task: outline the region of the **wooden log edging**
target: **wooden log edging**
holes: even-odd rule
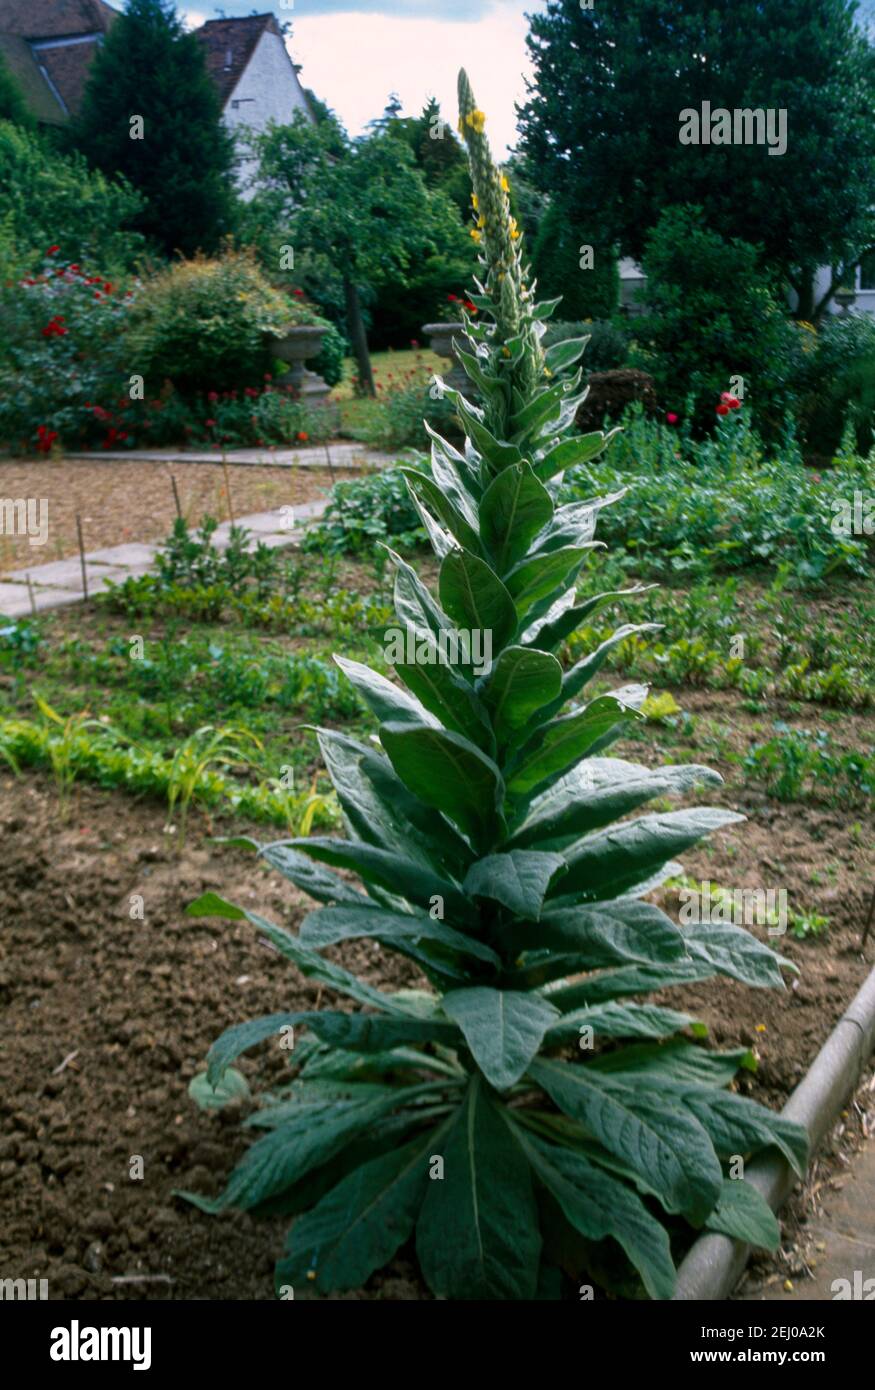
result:
[[[856,1088],[875,1046],[875,967],[817,1055],[808,1072],[791,1095],[781,1113],[783,1117],[805,1126],[814,1154]],[[699,1237],[682,1262],[678,1272],[674,1301],[713,1301],[725,1299],[733,1292],[746,1266],[752,1247],[724,1235],[709,1232]],[[798,1179],[784,1157],[774,1149],[750,1162],[745,1176],[777,1213]]]

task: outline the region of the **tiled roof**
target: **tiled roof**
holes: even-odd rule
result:
[[[28,108],[39,121],[60,125],[65,120],[65,113],[53,94],[38,66],[30,47],[24,38],[0,33],[0,53],[22,93]]]
[[[0,34],[18,36],[32,40],[67,37],[107,31],[117,12],[103,0],[0,0]]]
[[[222,105],[226,104],[249,61],[262,34],[268,30],[282,37],[273,13],[233,19],[207,21],[196,33],[205,50],[206,67],[217,87]]]

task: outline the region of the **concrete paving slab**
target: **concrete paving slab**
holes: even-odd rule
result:
[[[142,543],[126,543],[118,546],[86,552],[86,563],[108,564],[125,568],[149,567],[153,563],[158,546]]]
[[[273,466],[285,468],[323,469],[332,466],[339,469],[369,469],[389,466],[397,461],[395,456],[372,451],[354,442],[328,443],[328,455],[324,446],[309,448],[244,449],[230,451],[225,456],[225,462],[235,466]],[[96,451],[71,453],[65,456],[71,460],[103,461],[154,462],[188,464],[214,464],[222,462],[222,454],[219,450],[196,451],[166,449],[166,450]]]
[[[15,585],[3,583],[0,586],[0,615],[7,618],[29,617],[32,613],[31,599],[26,585]],[[33,588],[33,602],[37,613],[81,602],[83,598],[82,592],[67,589]]]
[[[854,1158],[849,1169],[842,1176],[842,1188],[825,1193],[821,1214],[806,1223],[806,1243],[814,1247],[817,1260],[813,1278],[794,1279],[792,1290],[785,1289],[781,1280],[742,1296],[742,1301],[875,1301],[875,1135]]]

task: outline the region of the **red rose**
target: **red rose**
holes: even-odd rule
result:
[[[717,404],[716,411],[717,415],[725,416],[729,414],[730,408],[726,403]]]
[[[219,394],[213,390],[208,393],[207,399],[211,402],[215,402],[219,400]]]
[[[677,424],[679,418],[677,414],[669,411],[666,415],[666,420],[669,425],[673,425]]]
[[[216,426],[217,422],[213,419],[209,419],[205,421],[206,428],[212,428]]]
[[[49,247],[46,253],[49,256],[56,254],[60,249],[59,245],[54,245]]]

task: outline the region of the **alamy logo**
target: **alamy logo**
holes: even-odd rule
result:
[[[91,1326],[80,1327],[79,1321],[73,1319],[69,1328],[60,1326],[53,1328],[51,1334],[50,1356],[53,1361],[132,1361],[134,1370],[148,1370],[151,1365],[151,1328],[103,1327],[99,1328]]]
[[[30,546],[40,546],[45,544],[48,538],[48,499],[0,498],[0,535],[13,536],[27,536]]]
[[[837,1278],[833,1280],[830,1287],[833,1293],[833,1301],[875,1301],[875,1277],[864,1280],[862,1271],[856,1270],[853,1275],[853,1282],[846,1278]]]
[[[697,887],[684,887],[679,890],[681,905],[678,920],[685,925],[708,923],[730,925],[741,927],[768,926],[768,935],[773,936],[786,934],[788,918],[788,898],[786,889],[726,889],[703,880]]]
[[[436,634],[420,633],[410,625],[405,628],[389,628],[383,634],[386,659],[390,665],[437,665],[441,660],[450,665],[470,665],[475,675],[483,675],[489,670],[492,662],[492,630],[479,630],[440,629]]]
[[[834,499],[830,504],[832,510],[835,514],[831,522],[830,529],[835,536],[870,535],[875,534],[875,497],[864,497],[862,491],[855,489],[852,500],[845,498]]]
[[[702,101],[701,110],[686,108],[679,113],[680,124],[679,142],[686,145],[767,145],[769,156],[782,155],[787,151],[787,109],[712,108],[710,102]]]
[[[48,1279],[22,1278],[2,1278],[0,1282],[0,1301],[35,1301],[48,1299]]]

